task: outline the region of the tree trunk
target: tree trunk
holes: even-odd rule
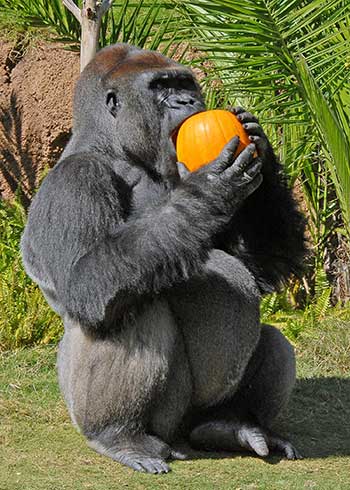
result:
[[[99,3],[95,0],[83,0],[83,7],[81,13],[81,35],[80,58],[80,69],[83,70],[86,65],[90,62],[95,55],[98,49],[99,37],[102,16],[100,6],[95,4]]]
[[[101,28],[101,21],[103,16],[111,6],[114,0],[83,0],[83,5],[81,11],[73,0],[62,0],[62,2],[70,12],[74,15],[81,25],[81,35],[80,58],[80,69],[82,71],[95,55],[98,49],[100,26]]]

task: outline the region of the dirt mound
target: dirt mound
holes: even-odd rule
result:
[[[61,46],[53,44],[41,44],[26,50],[19,44],[0,43],[0,185],[1,197],[11,198],[18,187],[22,188],[24,200],[28,204],[46,167],[53,167],[69,138],[72,121],[72,102],[73,88],[79,73],[79,58],[77,54],[66,51]]]

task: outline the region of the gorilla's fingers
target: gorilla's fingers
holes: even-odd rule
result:
[[[171,471],[171,468],[163,461],[159,461],[161,462],[157,463],[158,473],[167,473]]]
[[[262,165],[262,161],[259,159],[254,160],[256,161],[253,160],[252,164],[249,168],[248,167],[244,173],[244,175],[247,175],[250,179],[251,180],[261,171]]]
[[[264,137],[266,138],[265,134],[261,126],[256,122],[248,122],[244,124],[243,125],[244,128],[250,137],[250,135]]]
[[[239,136],[235,136],[226,144],[220,154],[219,158],[224,164],[231,164],[235,153],[238,148],[240,141],[240,140]]]
[[[240,140],[238,136],[235,136],[226,144],[218,157],[213,162],[209,164],[210,171],[216,173],[221,173],[229,166],[233,163],[235,153],[239,145]]]
[[[253,142],[256,146],[257,152],[259,156],[263,156],[264,152],[268,149],[269,145],[268,141],[265,135],[262,137],[253,135],[249,135],[249,140]]]
[[[144,466],[149,472],[154,473],[168,473],[170,470],[169,466],[163,461],[160,459],[154,459],[146,461],[145,460]]]
[[[255,191],[261,184],[263,180],[263,176],[259,173],[245,186],[247,191],[249,195]]]
[[[251,143],[241,152],[235,160],[232,166],[225,170],[225,177],[230,178],[246,171],[247,167],[249,166],[253,159],[256,149],[255,144]]]
[[[142,466],[143,470],[149,473],[156,474],[154,473],[158,473],[158,472],[153,463],[153,462],[145,460],[143,461],[142,462]]]
[[[243,126],[246,123],[258,123],[258,120],[256,116],[249,112],[242,112],[237,115],[237,119],[242,123]]]
[[[233,106],[235,107],[230,106],[226,109],[230,112],[237,116],[242,113],[246,112],[244,108],[240,106]]]

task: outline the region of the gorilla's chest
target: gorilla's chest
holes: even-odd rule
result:
[[[146,170],[133,165],[129,165],[124,162],[114,162],[113,169],[118,176],[123,179],[131,191],[131,200],[129,214],[134,217],[141,215],[149,210],[157,207],[163,203],[168,199],[170,193],[170,189],[175,187],[178,183],[179,178],[178,174],[170,172],[168,177],[166,176],[161,177],[162,180],[157,180],[148,174]]]
[[[152,181],[151,179],[143,177],[132,187],[131,200],[131,216],[140,216],[149,214],[153,210],[158,207],[168,199],[169,192],[164,184]]]
[[[161,203],[166,201],[168,196],[169,192],[166,187],[163,183],[154,182],[149,178],[142,177],[136,184],[133,188],[132,192],[131,215],[139,215],[144,213],[160,205]]]

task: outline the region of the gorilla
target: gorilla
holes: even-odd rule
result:
[[[38,284],[51,307],[63,318],[65,330],[58,352],[59,383],[73,423],[96,451],[136,470],[152,473],[164,473],[170,470],[166,460],[186,458],[176,447],[177,441],[184,440],[203,450],[250,451],[265,457],[274,449],[290,460],[301,457],[291,443],[271,431],[271,424],[287,402],[295,381],[295,359],[292,347],[280,332],[272,326],[259,324],[259,302],[262,294],[277,289],[292,274],[300,273],[305,250],[304,223],[267,138],[255,117],[241,108],[232,109],[244,126],[252,141],[238,157],[233,156],[240,140],[233,138],[214,161],[190,174],[176,159],[174,144],[177,128],[187,117],[206,109],[198,83],[190,70],[158,53],[118,43],[102,49],[84,70],[75,87],[73,134],[58,163],[45,178],[31,205],[21,244],[24,265],[30,277]]]

